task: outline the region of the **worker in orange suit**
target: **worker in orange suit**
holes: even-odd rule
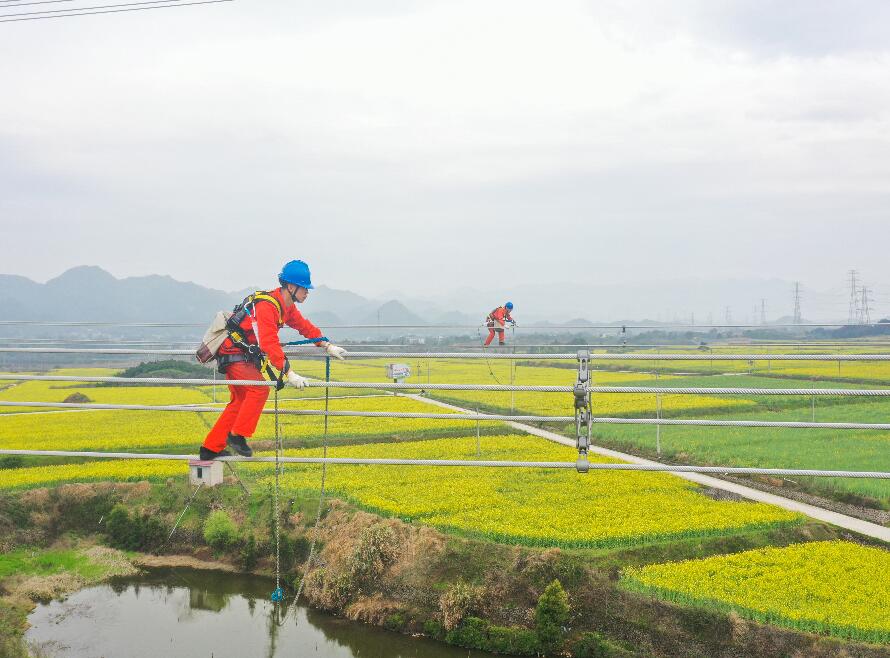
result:
[[[496,308],[486,316],[486,325],[489,329],[489,334],[483,346],[487,347],[490,345],[497,331],[499,345],[505,345],[505,323],[509,322],[515,326],[515,322],[511,316],[511,312],[513,308],[513,303],[509,301],[502,306]]]
[[[295,260],[286,264],[279,275],[280,287],[268,292],[256,292],[235,308],[227,326],[230,334],[219,349],[217,356],[220,372],[225,374],[227,380],[264,380],[264,372],[281,387],[288,384],[298,389],[305,388],[306,379],[294,372],[284,354],[278,335],[280,329],[287,324],[308,339],[322,338],[322,332],[299,312],[296,305],[303,302],[312,286],[309,268],[303,261]],[[249,457],[253,454],[247,441],[254,433],[269,393],[269,386],[229,386],[231,399],[200,447],[200,458],[205,460],[230,455],[226,444],[239,455]],[[328,355],[343,360],[347,350],[320,339],[315,345],[325,349]]]

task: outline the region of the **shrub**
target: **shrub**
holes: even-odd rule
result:
[[[205,366],[177,360],[161,360],[163,361],[145,362],[120,372],[118,376],[130,378],[147,377],[192,378],[206,378],[208,370]]]
[[[353,552],[350,570],[351,581],[360,589],[366,588],[373,584],[380,576],[387,567],[395,561],[398,544],[394,533],[390,527],[380,524],[363,529]]]
[[[537,654],[538,642],[535,632],[521,627],[504,627],[492,625],[488,629],[488,641],[484,649],[495,653],[518,656],[533,656]]]
[[[446,637],[446,641],[450,644],[472,649],[482,649],[486,646],[488,637],[488,629],[489,625],[487,621],[476,617],[466,617],[460,625],[447,633]]]
[[[572,654],[577,658],[606,658],[613,654],[609,645],[598,633],[588,632],[584,632],[575,643],[573,647]]]
[[[237,528],[232,520],[224,510],[216,510],[209,515],[205,521],[203,527],[203,536],[208,545],[217,551],[222,551],[230,547],[236,542],[238,534]]]
[[[239,552],[237,559],[238,564],[242,571],[249,571],[253,570],[257,563],[258,557],[257,544],[254,534],[250,533],[244,541]]]
[[[404,629],[408,621],[404,612],[396,612],[386,618],[383,625],[387,629],[393,631],[400,631]]]
[[[539,598],[535,613],[535,630],[541,651],[545,654],[550,653],[558,649],[563,643],[570,610],[566,593],[561,584],[558,580],[554,580],[544,591]]]
[[[109,512],[105,525],[106,533],[110,546],[126,550],[150,550],[159,547],[164,539],[164,528],[156,517],[146,512],[141,515],[135,514],[131,515],[123,505],[117,505]]]
[[[282,531],[279,539],[281,568],[285,571],[290,571],[304,563],[309,556],[310,542],[305,536],[298,536],[294,538]],[[272,541],[274,547],[274,535]]]
[[[441,622],[437,620],[428,620],[424,622],[423,631],[425,635],[440,640],[444,638],[445,634],[445,630]]]
[[[459,626],[465,617],[473,613],[481,613],[482,592],[481,588],[473,586],[462,581],[459,581],[450,587],[440,596],[439,605],[445,630],[450,631]]]

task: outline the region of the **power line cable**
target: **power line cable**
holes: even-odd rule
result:
[[[4,3],[0,4],[0,8],[14,8],[22,6],[30,5],[49,4],[63,2],[70,2],[74,0],[41,0],[36,2],[17,2],[13,4],[6,4]],[[75,11],[76,7],[75,9],[67,10],[69,11]]]
[[[116,4],[84,7],[80,7],[52,10],[44,10],[28,12],[23,12],[12,14],[4,14],[0,16],[25,16],[45,14],[64,13],[100,9],[104,9],[126,7],[148,5],[169,4],[176,3],[180,0],[145,0],[141,2],[132,2]]]
[[[234,0],[198,0],[191,2],[179,2],[175,4],[163,4],[145,7],[133,7],[121,9],[113,9],[94,11],[80,11],[76,9],[64,10],[76,13],[68,13],[53,15],[29,16],[25,13],[19,14],[10,14],[0,15],[0,23],[5,22],[12,22],[27,21],[87,15],[118,13],[155,9],[186,6],[210,4],[215,4],[225,2],[231,2]],[[24,16],[26,17],[7,18],[15,16]],[[146,4],[144,3],[131,3],[134,4]]]

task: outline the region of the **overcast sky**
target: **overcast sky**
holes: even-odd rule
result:
[[[856,267],[873,283],[890,283],[890,3],[883,0],[591,2],[325,0],[238,0],[230,3],[96,16],[0,24],[0,215],[4,247],[0,270],[44,281],[77,264],[98,264],[119,277],[156,273],[228,290],[268,282],[291,257],[309,261],[317,281],[371,295],[392,289],[427,296],[450,288],[589,280],[601,283],[684,277],[775,277],[842,291],[847,268]]]

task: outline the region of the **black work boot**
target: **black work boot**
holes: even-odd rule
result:
[[[247,443],[245,437],[230,433],[227,439],[227,443],[238,455],[246,457],[252,457],[253,451]]]
[[[211,450],[207,448],[202,445],[199,451],[199,458],[206,461],[208,460],[212,460],[218,457],[231,456],[231,454],[228,450],[224,450],[217,452]]]

